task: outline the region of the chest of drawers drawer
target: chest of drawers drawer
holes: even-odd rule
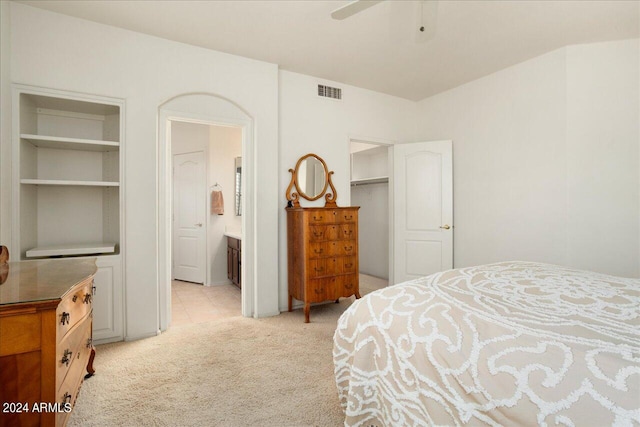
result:
[[[60,339],[90,312],[92,305],[93,292],[92,288],[93,284],[93,279],[89,279],[80,285],[72,292],[64,296],[56,311],[57,321],[57,335]]]

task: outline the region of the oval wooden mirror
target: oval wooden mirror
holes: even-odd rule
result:
[[[325,206],[336,206],[335,201],[337,196],[335,188],[332,183],[331,176],[334,172],[328,170],[327,166],[322,158],[315,154],[310,153],[301,157],[296,164],[295,169],[288,169],[292,176],[286,195],[290,207],[300,207],[299,200],[300,197],[310,201],[313,201],[325,196]],[[327,191],[330,186],[330,192]]]

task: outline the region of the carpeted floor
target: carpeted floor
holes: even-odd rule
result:
[[[343,414],[339,404],[333,374],[332,351],[332,337],[338,317],[352,302],[352,297],[339,303],[312,307],[310,324],[304,324],[302,310],[260,320],[236,317],[174,327],[160,336],[134,342],[98,345],[95,363],[96,375],[83,384],[77,404],[69,421],[69,426],[279,426],[343,426]]]

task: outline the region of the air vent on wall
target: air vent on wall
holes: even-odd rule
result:
[[[323,85],[318,84],[318,96],[336,99],[342,99],[342,89]]]

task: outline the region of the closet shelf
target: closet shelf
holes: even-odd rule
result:
[[[108,187],[118,187],[120,182],[94,181],[63,180],[34,179],[21,179],[21,184],[36,185],[42,185],[65,186],[85,186]]]
[[[60,256],[81,255],[102,254],[115,253],[115,243],[89,243],[87,244],[72,244],[37,247],[26,251],[26,257],[28,258],[43,257]]]
[[[386,183],[390,180],[388,176],[382,176],[380,177],[374,177],[370,178],[358,179],[351,180],[351,186],[365,185],[369,184]]]
[[[63,137],[49,136],[30,134],[21,134],[21,138],[30,142],[35,146],[41,148],[49,148],[58,149],[77,150],[103,152],[114,151],[119,150],[119,142]]]

